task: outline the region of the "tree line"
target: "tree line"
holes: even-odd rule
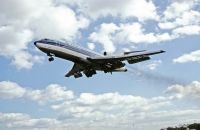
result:
[[[169,127],[165,129],[160,129],[163,130],[188,130],[189,127],[189,130],[200,130],[200,123],[194,123],[192,124],[186,125],[179,127]]]

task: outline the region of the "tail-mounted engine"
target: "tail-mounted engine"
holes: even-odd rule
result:
[[[142,57],[138,57],[140,58],[135,57],[131,59],[127,60],[129,64],[132,64],[144,61],[149,60],[150,60],[150,57],[148,56],[144,56]]]

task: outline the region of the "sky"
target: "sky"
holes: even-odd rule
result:
[[[1,0],[0,3],[0,129],[5,130],[76,130],[134,130],[157,130],[170,126],[177,126],[181,124],[189,123],[200,122],[200,71],[199,67],[200,63],[200,0],[108,0]],[[159,50],[165,50],[167,53],[152,56],[151,60],[131,65],[127,64],[128,72],[122,73],[105,74],[101,72],[91,78],[84,77],[77,79],[63,77],[72,67],[74,63],[57,58],[52,63],[48,62],[48,57],[34,46],[33,42],[42,38],[47,38],[64,41],[84,47],[100,53],[106,52],[110,55],[117,55],[121,54],[125,51],[136,50],[146,50],[150,51]]]

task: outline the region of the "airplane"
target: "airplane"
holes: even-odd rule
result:
[[[130,64],[134,64],[140,62],[147,61],[145,60],[150,60],[150,56],[157,54],[166,52],[162,50],[156,51],[148,52],[145,50],[124,52],[123,54],[119,55],[109,56],[106,51],[102,54],[93,51],[76,45],[50,39],[40,39],[42,40],[35,41],[34,44],[38,49],[47,54],[48,57],[50,62],[54,60],[54,56],[60,58],[74,62],[74,64],[72,68],[65,76],[66,77],[74,76],[76,78],[82,77],[84,73],[86,77],[91,77],[99,71],[103,71],[104,73],[121,72],[126,72],[127,70],[124,65],[127,65],[123,62],[126,61]]]

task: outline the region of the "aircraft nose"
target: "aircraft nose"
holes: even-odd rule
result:
[[[36,46],[38,45],[36,44],[40,42],[40,41],[39,39],[39,41],[35,41],[34,44]]]
[[[34,43],[35,47],[37,43],[37,42],[36,40]]]

